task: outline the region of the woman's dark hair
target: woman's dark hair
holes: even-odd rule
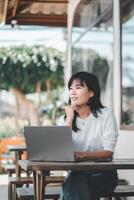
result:
[[[82,71],[82,72],[75,73],[70,79],[68,83],[68,88],[70,89],[71,86],[74,80],[78,80],[78,81],[83,87],[84,83],[85,83],[89,90],[90,92],[91,90],[94,94],[94,95],[92,98],[91,96],[88,103],[87,101],[87,105],[89,105],[92,113],[95,117],[98,117],[98,111],[100,114],[101,110],[101,109],[105,108],[104,107],[101,102],[100,99],[100,86],[97,78],[94,74]],[[72,127],[72,128],[76,133],[79,130],[76,125],[76,120],[77,114],[75,111]],[[69,98],[69,100],[69,105],[71,102]]]

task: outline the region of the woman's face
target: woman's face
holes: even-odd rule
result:
[[[86,105],[89,100],[94,94],[94,92],[88,89],[88,88],[85,83],[82,86],[79,80],[74,80],[72,83],[72,84],[69,89],[69,96],[71,101],[71,105],[77,106],[81,106]]]

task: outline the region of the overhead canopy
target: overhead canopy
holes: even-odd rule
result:
[[[17,23],[20,25],[38,25],[51,26],[66,27],[67,25],[67,8],[68,0],[0,0],[0,23],[6,24],[10,24]]]

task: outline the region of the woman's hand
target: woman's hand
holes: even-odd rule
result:
[[[67,125],[68,126],[72,127],[72,124],[74,116],[75,106],[69,105],[70,106],[65,106],[66,117],[66,121]]]
[[[86,158],[86,153],[84,152],[74,152],[74,156],[76,160],[85,160]]]

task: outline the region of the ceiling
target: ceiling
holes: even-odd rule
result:
[[[63,27],[67,27],[67,8],[68,0],[0,0],[0,24],[11,24],[13,25],[17,23],[17,24],[22,25],[37,25],[48,26]]]

